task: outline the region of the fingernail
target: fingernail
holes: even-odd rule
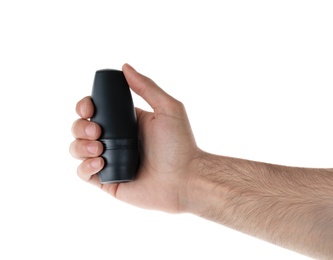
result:
[[[88,152],[92,154],[96,154],[98,149],[97,145],[94,143],[90,143],[88,144],[87,144],[86,148]]]
[[[96,126],[92,123],[91,123],[87,125],[85,129],[85,131],[86,135],[90,137],[94,137],[96,132]]]
[[[91,167],[95,169],[100,168],[101,164],[101,160],[99,158],[95,158],[97,159],[92,160],[90,164]]]
[[[135,71],[135,70],[130,64],[126,63],[127,66],[131,69]]]

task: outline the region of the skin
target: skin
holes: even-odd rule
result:
[[[125,64],[122,69],[131,89],[145,100],[152,107],[153,113],[136,108],[141,144],[141,162],[135,182],[112,184],[100,184],[97,174],[103,167],[104,163],[100,156],[103,150],[102,144],[96,140],[102,132],[98,124],[88,121],[95,111],[90,97],[85,97],[77,103],[76,110],[80,118],[73,123],[72,132],[75,139],[70,146],[71,154],[82,161],[77,170],[78,176],[85,181],[97,186],[122,201],[142,208],[159,210],[171,213],[191,213],[227,226],[245,233],[306,255],[320,259],[333,259],[333,169],[314,169],[289,167],[214,155],[201,150],[196,144],[185,109],[183,104],[169,95],[151,80],[137,72],[130,65]]]

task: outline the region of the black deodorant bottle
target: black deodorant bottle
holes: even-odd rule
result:
[[[138,166],[139,160],[138,129],[136,115],[130,90],[127,82],[122,71],[106,69],[96,71],[93,86],[92,95],[92,99],[95,109],[95,111],[91,121],[98,123],[102,129],[102,133],[99,140],[104,146],[104,151],[101,155],[105,161],[104,168],[98,174],[101,184],[132,181],[135,176]]]

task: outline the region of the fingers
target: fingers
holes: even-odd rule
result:
[[[71,143],[70,148],[70,152],[72,156],[78,159],[82,159],[96,157],[101,155],[103,151],[103,146],[101,142],[97,141],[84,140],[76,139]]]
[[[129,65],[125,64],[123,67],[123,72],[130,87],[133,91],[144,99],[154,110],[154,111],[159,110],[167,104],[176,100],[159,87],[158,85],[149,78],[139,73],[135,70]]]
[[[75,138],[80,139],[96,140],[100,137],[101,133],[101,127],[97,124],[93,122],[86,120],[83,119],[79,119],[75,121],[72,126],[72,133]]]
[[[99,172],[103,167],[104,165],[104,160],[100,157],[96,157],[98,158],[90,158],[85,160],[81,163],[77,169],[77,173],[80,178],[85,181],[90,181],[92,178],[92,176]]]
[[[76,112],[82,118],[75,121],[72,126],[72,134],[76,139],[70,145],[70,152],[73,157],[83,160],[77,169],[77,173],[80,178],[90,183],[102,188],[101,184],[96,173],[98,173],[104,166],[104,162],[103,158],[99,157],[103,152],[104,148],[101,142],[96,141],[100,136],[102,131],[100,126],[93,122],[86,120],[93,116],[94,112],[94,107],[92,101],[90,97],[85,97],[78,102],[76,106]]]
[[[76,112],[82,118],[75,121],[72,126],[72,134],[77,139],[73,141],[70,146],[70,152],[72,156],[78,159],[83,159],[82,163],[78,166],[77,172],[78,176],[82,179],[97,186],[101,187],[101,185],[96,174],[104,167],[104,161],[101,157],[97,157],[102,154],[104,147],[99,141],[95,141],[101,136],[101,127],[97,124],[93,122],[85,120],[92,117],[94,113],[94,107],[90,97],[85,97],[77,103],[76,108]]]
[[[85,97],[77,103],[76,110],[79,115],[84,119],[79,119],[74,122],[72,126],[72,133],[76,140],[71,143],[70,148],[70,152],[72,156],[78,159],[90,158],[99,156],[103,151],[103,146],[100,142],[96,141],[101,135],[101,127],[97,124],[93,122],[86,120],[92,116],[94,108],[90,97]]]
[[[85,97],[78,102],[76,106],[76,111],[79,116],[84,119],[87,119],[92,117],[94,113],[94,107],[92,101],[90,97]]]
[[[97,174],[104,166],[104,162],[103,158],[99,157],[95,158],[90,158],[85,160],[81,163],[77,169],[77,173],[79,177],[83,180],[100,188],[107,192],[113,196],[116,197],[116,192],[119,184],[118,183],[110,184],[105,185],[100,183],[99,178]]]

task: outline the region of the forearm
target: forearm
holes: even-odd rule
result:
[[[196,159],[194,164],[193,173],[188,183],[188,190],[184,204],[185,210],[259,238],[304,254],[323,259],[333,258],[333,169],[308,169],[280,166],[202,153],[200,158]]]

